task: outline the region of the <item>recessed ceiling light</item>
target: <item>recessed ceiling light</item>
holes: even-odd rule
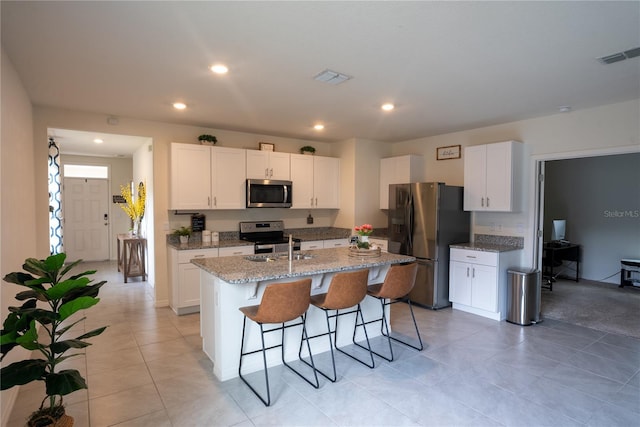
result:
[[[569,106],[562,106],[558,108],[560,112],[564,113],[569,112],[573,109]]]
[[[324,129],[324,125],[322,124],[316,124],[315,126],[314,124],[314,129],[319,131]]]
[[[211,71],[217,74],[225,74],[229,71],[228,67],[222,64],[215,64],[210,67],[210,69]]]
[[[173,106],[174,108],[180,110],[186,109],[186,104],[179,102],[177,102],[173,104]]]
[[[99,144],[103,143],[105,141],[101,140],[103,139],[97,138],[93,140],[94,143]]]
[[[386,103],[381,106],[382,110],[386,111],[390,111],[394,109],[395,108],[394,104],[390,103]]]

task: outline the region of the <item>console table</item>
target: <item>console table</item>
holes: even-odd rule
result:
[[[146,264],[145,260],[146,250],[146,239],[138,236],[134,236],[130,234],[117,234],[117,246],[118,272],[122,271],[124,276],[124,282],[127,283],[129,277],[142,277],[142,281],[146,281]]]
[[[557,264],[555,263],[562,263],[562,261],[572,261],[576,263],[575,278],[571,279],[577,282],[579,281],[580,259],[580,245],[576,244],[562,244],[560,245],[552,243],[545,243],[543,247],[543,266],[546,274],[552,281],[555,277],[554,270]]]

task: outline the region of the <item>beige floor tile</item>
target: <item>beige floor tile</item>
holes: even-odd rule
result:
[[[200,355],[196,353],[188,353],[180,355],[164,357],[147,362],[147,366],[154,381],[156,382],[175,377],[197,377],[204,376],[212,377],[212,372],[208,369],[210,365],[207,361],[209,360],[204,354]]]
[[[90,420],[91,426],[95,427],[110,426],[145,415],[163,410],[164,407],[157,391],[153,383],[139,387],[130,389],[124,391],[89,400],[90,412]]]
[[[166,341],[159,343],[153,343],[140,346],[140,350],[146,362],[168,356],[174,356],[192,352],[193,348],[187,341],[182,338]]]
[[[142,345],[172,340],[178,338],[182,336],[178,330],[169,322],[167,327],[163,327],[155,329],[151,329],[134,332],[134,336],[138,344],[142,346]]]
[[[165,410],[161,410],[163,411],[159,411],[129,420],[123,422],[115,425],[112,427],[172,427],[171,421]],[[187,423],[182,425],[187,426]]]
[[[123,391],[129,389],[152,383],[152,379],[148,371],[145,362],[140,364],[114,369],[107,374],[105,371],[100,371],[94,374],[88,376],[89,395],[91,399]]]
[[[87,356],[87,367],[89,375],[94,374],[100,371],[112,371],[116,369],[145,362],[138,347],[132,347],[113,352],[93,352]]]

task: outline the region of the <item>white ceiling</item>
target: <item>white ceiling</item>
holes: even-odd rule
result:
[[[496,2],[268,2],[43,2],[1,1],[1,41],[34,104],[173,123],[336,142],[354,137],[393,142],[556,113],[559,106],[570,105],[572,110],[640,98],[640,58],[603,66],[596,58],[640,46],[640,1]],[[313,80],[313,76],[327,68],[355,77],[337,87]],[[207,67],[216,61],[228,64],[230,73],[222,77],[211,74]],[[396,110],[384,114],[378,106],[387,101],[395,102]],[[170,106],[179,99],[190,107],[181,113]],[[315,122],[325,123],[325,131],[317,132],[311,128]]]

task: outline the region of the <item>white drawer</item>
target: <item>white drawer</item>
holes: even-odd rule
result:
[[[242,255],[250,255],[254,254],[254,245],[247,245],[245,246],[223,247],[219,248],[219,256],[222,257]]]
[[[205,249],[183,250],[178,251],[178,263],[181,264],[190,263],[191,259],[198,258],[214,257],[218,257],[218,248],[213,248],[209,249]]]
[[[324,248],[347,247],[349,246],[349,239],[330,239],[324,241]]]
[[[491,266],[498,266],[498,258],[499,254],[496,252],[492,252],[476,250],[463,249],[455,248],[450,248],[450,261],[457,261],[466,262]]]

